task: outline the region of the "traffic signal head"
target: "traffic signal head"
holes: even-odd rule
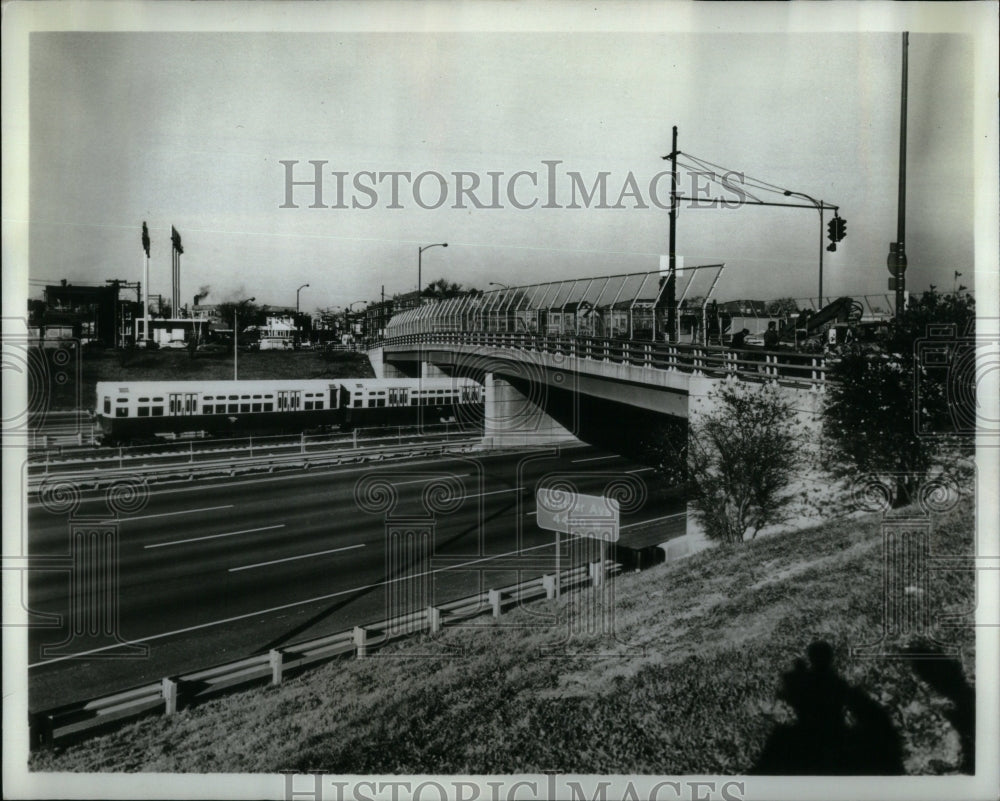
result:
[[[838,241],[837,236],[838,229],[837,224],[837,217],[830,219],[828,223],[828,238],[831,243]]]
[[[836,241],[840,241],[846,237],[846,220],[838,216],[833,220],[836,224]]]

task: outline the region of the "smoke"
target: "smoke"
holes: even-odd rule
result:
[[[210,285],[205,285],[200,287],[198,293],[194,297],[194,305],[198,305],[206,297],[207,297],[210,291]]]

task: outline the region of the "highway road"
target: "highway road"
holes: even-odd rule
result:
[[[640,487],[641,504],[622,516],[622,534],[645,531],[660,542],[684,533],[684,505],[659,483],[650,469],[588,446],[527,452],[470,454],[261,476],[200,481],[151,487],[147,505],[131,513],[111,514],[102,494],[85,494],[74,518],[118,525],[118,554],[99,557],[91,583],[73,585],[67,557],[70,548],[69,519],[32,502],[27,509],[30,554],[40,567],[51,558],[51,567],[29,572],[28,599],[31,611],[62,615],[63,626],[29,630],[29,705],[37,710],[225,662],[385,618],[391,600],[416,589],[421,579],[431,602],[444,602],[554,570],[556,555],[554,535],[535,526],[535,488],[540,481],[563,478],[584,492],[601,494],[608,482],[623,476]],[[100,634],[80,632],[66,643],[73,610],[88,608],[77,596],[95,587],[114,588],[115,602],[91,601],[117,619],[113,626],[120,640],[144,646],[146,653]],[[430,562],[392,556],[386,546],[388,530],[434,530]],[[454,496],[429,509],[425,492],[444,481]],[[564,549],[560,557],[564,568],[570,553]],[[527,565],[519,576],[515,559]]]

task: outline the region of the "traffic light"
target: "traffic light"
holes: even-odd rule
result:
[[[838,240],[837,234],[838,234],[837,217],[830,219],[828,223],[828,238],[831,243],[836,243]]]
[[[838,242],[845,238],[846,234],[846,220],[838,216],[832,220],[835,224],[836,240]]]

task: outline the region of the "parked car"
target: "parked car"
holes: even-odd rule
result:
[[[212,342],[210,343],[204,343],[197,346],[197,352],[218,353],[228,352],[232,348],[221,343]]]
[[[167,349],[184,349],[188,347],[188,343],[182,339],[173,339],[164,344],[160,347]]]

